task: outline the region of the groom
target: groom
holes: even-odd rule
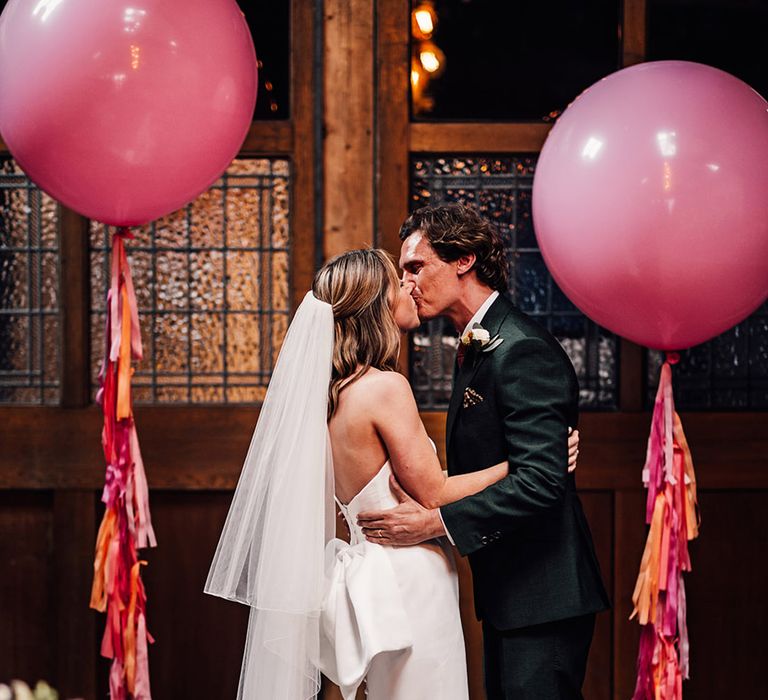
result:
[[[506,299],[508,261],[498,231],[472,209],[458,205],[420,208],[406,220],[399,231],[402,242],[400,262],[422,320],[445,315],[461,334],[446,431],[448,472],[452,475],[475,471],[507,460],[510,475],[481,492],[434,510],[426,510],[399,489],[401,504],[393,510],[360,514],[359,520],[371,542],[406,546],[445,534],[469,561],[473,572],[476,611],[483,625],[485,678],[487,699],[542,700],[580,698],[596,613],[609,607],[587,523],[575,487],[575,477],[567,472],[567,432],[578,420],[578,382],[569,359],[555,338]]]

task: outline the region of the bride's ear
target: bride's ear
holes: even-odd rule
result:
[[[473,269],[476,261],[476,255],[473,253],[468,253],[463,255],[456,260],[457,266],[456,270],[458,275],[462,276]]]

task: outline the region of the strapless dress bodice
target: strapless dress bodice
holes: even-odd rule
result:
[[[384,510],[392,508],[399,504],[390,488],[389,481],[392,471],[389,461],[387,461],[370,481],[346,504],[341,503],[337,498],[336,502],[347,523],[350,533],[350,544],[356,544],[361,542],[365,539],[362,530],[357,524],[357,517],[359,513],[374,510]]]

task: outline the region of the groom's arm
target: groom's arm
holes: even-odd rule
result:
[[[568,369],[558,352],[541,338],[527,338],[519,341],[494,360],[498,362],[497,401],[503,416],[503,425],[510,475],[481,492],[444,506],[440,510],[445,527],[462,555],[470,554],[521,528],[531,524],[561,506],[565,494],[567,479],[567,431],[575,401],[574,388],[567,375]]]

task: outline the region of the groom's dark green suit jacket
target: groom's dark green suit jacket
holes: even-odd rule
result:
[[[604,590],[589,528],[576,492],[574,475],[567,472],[567,429],[578,423],[578,383],[571,362],[557,340],[503,296],[497,297],[481,322],[492,338],[497,335],[504,341],[490,352],[469,350],[456,376],[447,419],[447,458],[449,475],[469,473],[507,460],[510,475],[483,491],[440,508],[443,520],[460,553],[469,556],[474,582],[477,616],[498,629],[515,629],[605,610],[610,603]]]

